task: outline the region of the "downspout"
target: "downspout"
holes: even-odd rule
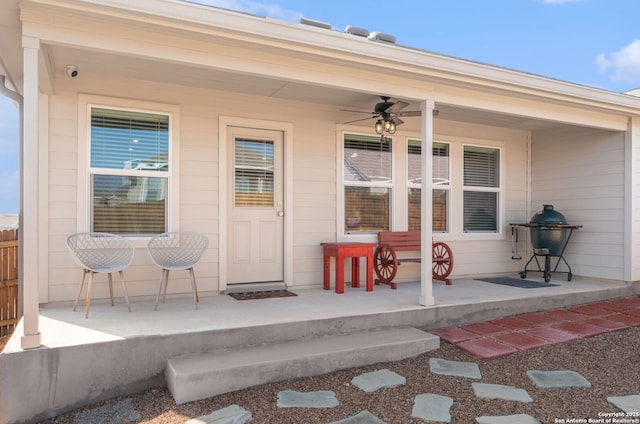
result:
[[[18,138],[19,146],[19,167],[22,167],[23,129],[24,118],[23,111],[23,97],[18,93],[7,88],[5,84],[6,75],[0,75],[0,93],[16,102],[18,104],[19,120],[19,134]],[[17,318],[20,319],[23,315],[23,272],[22,274],[24,255],[22,248],[23,244],[22,239],[23,238],[22,223],[19,221],[18,228],[18,248],[19,252],[18,257],[19,262],[18,267],[19,270],[18,275],[18,313]],[[19,182],[19,204],[22,205],[22,180],[20,177]],[[19,214],[19,220],[21,221],[21,214]],[[21,171],[19,168],[19,175],[21,175]]]

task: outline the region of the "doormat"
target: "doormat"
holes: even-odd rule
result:
[[[476,281],[481,281],[490,283],[510,286],[515,287],[528,289],[535,288],[541,288],[546,287],[559,286],[556,284],[544,283],[528,280],[509,277],[487,277],[489,278],[476,279]]]
[[[268,291],[259,291],[243,292],[229,293],[229,297],[230,296],[237,300],[249,300],[262,299],[275,298],[296,296],[298,295],[287,290],[270,290]]]

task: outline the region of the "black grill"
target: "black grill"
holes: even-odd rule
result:
[[[510,224],[512,228],[519,227],[524,227],[529,228],[531,241],[533,250],[533,254],[526,264],[523,271],[520,272],[521,278],[526,278],[528,272],[539,272],[543,273],[545,282],[549,282],[551,278],[551,273],[566,273],[568,282],[572,280],[572,274],[571,267],[563,256],[569,241],[574,230],[582,227],[582,225],[576,225],[568,224],[563,214],[554,210],[553,205],[543,205],[543,210],[535,214],[529,223],[520,223]],[[562,272],[558,270],[560,263],[564,263],[567,270]],[[555,263],[552,268],[552,258],[556,258]],[[528,268],[535,263],[536,268]]]

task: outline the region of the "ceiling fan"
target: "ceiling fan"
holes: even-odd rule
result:
[[[405,122],[400,119],[400,117],[413,116],[421,116],[421,111],[401,111],[409,105],[407,102],[401,101],[392,102],[388,96],[380,96],[382,101],[376,104],[373,112],[350,111],[350,112],[365,113],[369,113],[372,115],[367,118],[363,118],[345,122],[345,124],[353,123],[369,119],[377,118],[378,119],[375,126],[376,133],[383,134],[383,132],[387,132],[391,134],[395,133],[395,128]]]

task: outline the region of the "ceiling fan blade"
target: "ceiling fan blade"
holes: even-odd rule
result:
[[[391,117],[390,119],[394,122],[397,127],[405,122],[403,121],[397,117]]]
[[[345,122],[342,124],[349,124],[353,123],[367,120],[375,118],[373,117],[369,117],[367,118],[362,118],[350,121]]]
[[[385,110],[385,112],[390,113],[397,113],[401,110],[410,105],[409,104],[403,101],[399,101],[397,102],[396,102]]]
[[[341,112],[359,113],[362,114],[373,114],[373,112],[368,111],[354,110],[344,109],[340,109]]]
[[[403,112],[398,112],[397,115],[398,116],[408,117],[421,116],[421,111],[405,111]]]

